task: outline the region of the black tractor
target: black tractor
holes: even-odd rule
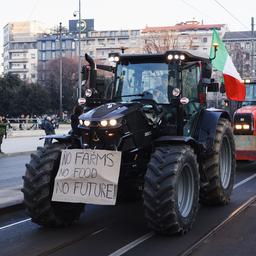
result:
[[[110,58],[114,65],[110,67],[101,65],[97,66],[92,59],[86,56],[90,64],[90,88],[86,89],[86,112],[79,117],[81,135],[54,136],[56,142],[44,148],[38,148],[37,152],[31,155],[31,160],[27,167],[23,185],[24,201],[32,221],[43,226],[66,226],[78,219],[84,208],[84,204],[65,202],[55,202],[51,200],[55,177],[59,168],[62,149],[94,149],[116,151],[122,152],[117,198],[130,200],[141,199],[143,202],[146,219],[150,228],[160,234],[168,235],[176,233],[186,233],[192,226],[196,218],[199,203],[210,205],[226,205],[230,200],[230,196],[233,188],[236,165],[234,140],[232,132],[230,114],[224,110],[213,108],[207,108],[206,93],[216,91],[220,88],[211,77],[212,70],[211,61],[206,57],[191,51],[170,50],[163,54],[139,54],[133,55],[113,53]],[[114,73],[114,80],[100,92],[97,89],[95,76],[97,67]]]

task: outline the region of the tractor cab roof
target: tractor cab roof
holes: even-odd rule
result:
[[[175,50],[171,50],[164,52],[166,53],[158,53],[150,54],[152,53],[136,54],[126,54],[114,53],[110,53],[109,56],[111,58],[117,57],[116,61],[117,60],[123,62],[123,61],[127,61],[130,63],[143,62],[147,63],[148,62],[168,62],[173,59],[177,59],[178,60],[180,56],[184,56],[182,60],[186,62],[199,61],[210,62],[209,56],[208,56],[203,52],[202,52],[195,50],[187,50],[173,49]]]

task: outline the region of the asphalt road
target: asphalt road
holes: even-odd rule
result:
[[[42,228],[35,224],[31,223],[23,210],[17,211],[0,216],[0,240],[1,256],[10,255],[63,255],[134,255],[179,255],[196,242],[214,227],[227,218],[251,197],[255,195],[256,179],[255,177],[256,163],[239,163],[236,183],[230,204],[223,207],[211,207],[201,206],[195,223],[192,230],[184,236],[161,237],[152,233],[147,227],[143,214],[143,208],[141,202],[133,203],[125,203],[114,206],[100,206],[86,205],[84,214],[81,217],[80,221],[70,227],[58,229],[48,229]],[[208,255],[213,255],[216,250],[216,242],[201,250]],[[203,255],[199,250],[192,255]],[[25,155],[23,161],[27,160]],[[223,253],[220,255],[231,255]],[[229,232],[232,232],[232,225]],[[256,248],[253,255],[256,255]],[[22,162],[17,162],[18,166]],[[221,240],[225,240],[224,236]]]
[[[28,153],[26,154],[18,155],[0,158],[0,189],[17,186],[22,184],[22,175],[24,175],[25,171],[25,163],[29,162],[30,158],[30,154]]]

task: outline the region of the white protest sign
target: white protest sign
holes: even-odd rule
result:
[[[98,204],[105,205],[114,205],[116,202],[118,181],[121,161],[121,152],[119,151],[100,150],[82,149],[67,149],[62,151],[59,169],[55,179],[52,201]]]

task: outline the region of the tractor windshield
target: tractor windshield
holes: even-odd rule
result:
[[[143,97],[150,98],[154,100],[158,103],[169,103],[168,94],[168,87],[175,86],[175,80],[170,78],[168,79],[168,63],[130,63],[128,64],[119,64],[117,68],[116,80],[115,89],[115,97],[119,100],[123,102],[129,102],[132,100],[137,99]]]
[[[246,96],[245,100],[242,104],[243,106],[256,105],[256,83],[254,84],[246,84]]]
[[[117,68],[115,88],[113,96],[119,101],[124,102],[129,102],[135,99],[144,98],[153,99],[156,103],[163,104],[168,104],[173,97],[172,92],[173,88],[178,88],[182,90],[182,95],[191,99],[197,98],[197,87],[200,77],[200,71],[198,66],[194,63],[185,63],[179,67],[175,61],[171,64],[160,62],[153,62],[151,63],[132,63],[118,64]]]

